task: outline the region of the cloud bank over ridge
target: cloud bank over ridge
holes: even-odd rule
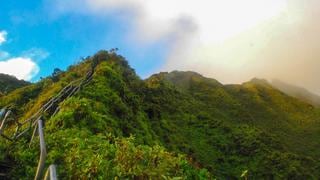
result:
[[[126,38],[134,44],[144,46],[162,40],[167,41],[168,53],[159,71],[179,69],[180,70],[193,70],[217,79],[225,83],[237,83],[245,81],[257,76],[270,79],[276,78],[305,87],[320,94],[320,83],[318,79],[320,63],[320,39],[318,33],[320,29],[320,24],[313,19],[320,14],[320,2],[316,0],[305,1],[301,0],[227,0],[223,1],[217,0],[161,0],[83,0],[79,1],[73,0],[68,1],[56,0],[48,2],[53,7],[55,15],[71,13],[102,17],[113,17],[125,22],[130,30]]]

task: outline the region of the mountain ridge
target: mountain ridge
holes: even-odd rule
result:
[[[19,80],[15,77],[11,75],[5,74],[0,73],[0,96],[8,93],[12,91],[21,87],[26,86],[30,84],[32,83],[23,80]]]
[[[208,177],[206,171],[220,179],[231,178],[239,178],[244,171],[248,172],[248,178],[314,178],[319,176],[319,137],[318,133],[320,128],[319,121],[320,116],[319,109],[289,96],[257,79],[240,85],[223,85],[217,81],[193,72],[182,72],[162,73],[156,74],[145,80],[141,79],[130,66],[124,57],[113,52],[101,51],[76,65],[70,66],[67,71],[60,73],[53,81],[52,77],[45,78],[39,82],[19,89],[0,98],[0,107],[4,107],[10,104],[14,113],[12,118],[22,120],[27,119],[71,81],[79,79],[93,63],[97,63],[97,68],[93,75],[93,79],[74,96],[67,99],[59,104],[59,110],[53,117],[46,113],[43,118],[46,122],[45,134],[48,133],[49,162],[58,164],[58,172],[68,178],[88,178],[88,171],[91,177],[108,177],[107,172],[116,176],[131,178],[138,177],[158,177],[159,173],[155,172],[152,167],[141,164],[129,164],[125,167],[121,166],[122,161],[137,155],[125,150],[129,147],[133,152],[152,153],[160,157],[164,165],[158,168],[169,177],[179,176],[194,179],[201,177]],[[18,166],[11,171],[15,178],[25,174],[31,178],[35,168],[35,164],[32,160],[37,156],[37,151],[34,147],[28,150],[22,140],[13,145],[0,139],[0,151],[4,158],[13,159]],[[174,155],[167,157],[155,150],[158,145]],[[188,159],[180,160],[174,158],[176,153],[185,155]],[[124,154],[106,155],[106,149],[111,152],[119,152],[124,149]],[[105,162],[114,162],[116,170]],[[13,126],[8,128],[5,133],[12,133]],[[127,140],[132,134],[135,138],[134,142]],[[135,175],[129,173],[130,168],[134,169]],[[143,156],[147,162],[151,162],[147,156]],[[95,164],[96,157],[101,164]],[[175,165],[179,171],[172,171]],[[143,146],[144,151],[138,147]],[[169,161],[171,157],[175,162]],[[98,154],[101,158],[93,155]]]
[[[272,86],[278,89],[291,96],[309,103],[315,106],[316,106],[320,107],[320,96],[311,92],[308,90],[304,88],[286,83],[280,80],[279,80],[276,79],[271,82]]]

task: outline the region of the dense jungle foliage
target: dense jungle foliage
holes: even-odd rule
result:
[[[69,67],[67,71],[57,73],[36,83],[18,89],[0,98],[0,108],[10,106],[13,112],[13,118],[21,120],[27,119],[60,90],[70,82],[82,77],[94,62],[98,64],[91,82],[82,88],[78,93],[59,104],[60,110],[56,115],[45,114],[45,136],[48,154],[47,164],[57,164],[59,179],[110,179],[114,178],[145,179],[215,179],[248,179],[315,179],[320,177],[320,110],[305,102],[289,96],[274,88],[265,80],[255,79],[240,85],[223,85],[217,81],[193,72],[182,72],[178,71],[156,74],[145,80],[139,78],[123,57],[112,52],[100,51],[95,55]],[[0,161],[9,161],[15,165],[10,172],[12,178],[34,178],[39,154],[38,142],[34,140],[29,148],[30,134],[14,143],[0,139]],[[11,134],[14,127],[13,123],[5,132]]]

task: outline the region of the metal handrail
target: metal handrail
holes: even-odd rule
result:
[[[46,148],[44,135],[43,128],[43,121],[40,119],[39,119],[37,124],[39,136],[40,142],[40,160],[39,160],[37,169],[36,174],[34,179],[36,180],[40,180],[43,174],[43,171],[45,167],[45,162],[47,154]],[[44,180],[57,180],[56,166],[54,165],[50,165],[45,174]]]
[[[45,145],[45,141],[44,137],[43,128],[42,120],[40,120],[42,119],[38,120],[38,130],[40,141],[40,158],[37,169],[36,173],[35,180],[40,180],[43,173],[43,170],[45,166],[45,162],[47,154]]]
[[[31,128],[36,126],[37,122],[37,118],[38,120],[40,116],[41,118],[41,114],[47,111],[56,103],[60,100],[62,96],[67,95],[67,98],[77,93],[80,88],[81,87],[75,86],[73,86],[71,85],[79,82],[79,80],[76,80],[76,81],[69,83],[69,85],[61,90],[60,91],[57,95],[52,98],[44,105],[33,115],[28,119],[20,123],[18,121],[17,124],[18,124],[17,129],[13,137],[14,138],[9,138],[10,139],[16,139],[20,137],[30,130]],[[27,123],[30,123],[29,127],[28,127],[23,130],[19,132],[20,128]],[[82,79],[82,81],[86,81],[88,79]],[[7,139],[9,137],[4,137]]]
[[[14,140],[19,138],[22,136],[31,129],[35,127],[37,123],[37,120],[41,117],[43,113],[48,111],[54,105],[61,100],[61,99],[64,95],[65,97],[62,101],[65,99],[70,97],[79,92],[82,86],[84,86],[92,80],[97,65],[93,60],[92,65],[86,74],[85,77],[75,80],[71,82],[59,91],[60,92],[48,100],[42,107],[29,118],[21,122],[17,121],[16,120],[17,127],[13,137],[8,137],[3,134],[0,130],[0,135],[9,140],[14,141]],[[53,114],[55,114],[58,112],[59,108],[57,107],[54,112]],[[30,123],[28,127],[26,128],[23,128],[28,122],[29,123]],[[1,109],[2,115],[6,108],[2,108],[4,109]],[[24,129],[20,131],[21,128],[22,129],[22,128]]]
[[[7,118],[11,113],[11,110],[7,111],[1,123],[0,130],[0,135],[5,138],[12,141],[19,138],[31,129],[34,128],[30,142],[28,147],[30,147],[35,135],[38,127],[38,131],[40,142],[40,157],[37,168],[36,174],[34,180],[40,180],[43,174],[45,166],[45,162],[47,154],[44,136],[43,127],[43,121],[41,120],[42,114],[54,106],[57,102],[61,102],[79,92],[82,86],[86,85],[88,83],[92,80],[94,72],[96,65],[89,70],[84,78],[76,80],[70,83],[61,90],[60,90],[58,94],[53,97],[40,108],[37,112],[33,114],[30,118],[23,121],[22,122],[16,121],[17,127],[15,132],[12,138],[8,137],[2,133],[4,129]],[[50,165],[45,174],[45,179],[57,180],[56,165]],[[21,131],[20,130],[25,124],[30,123],[27,128],[26,128]],[[4,114],[6,109],[1,109],[1,117]],[[56,114],[59,110],[59,105],[53,114]],[[62,96],[66,97],[61,101]],[[74,84],[78,84],[75,87]]]
[[[1,123],[0,128],[0,136],[1,136],[8,140],[12,141],[12,138],[9,137],[3,134],[3,131],[5,127],[8,116],[10,115],[12,111],[10,110],[8,110],[5,115]]]
[[[0,128],[0,134],[2,134],[2,130],[4,129],[7,118],[11,113],[11,110],[10,110],[8,111],[7,111],[1,123]]]
[[[0,119],[2,118],[2,114],[3,116],[6,111],[6,108],[2,108],[0,111]]]
[[[50,165],[46,172],[44,179],[45,180],[57,180],[56,166],[53,164],[51,165]]]

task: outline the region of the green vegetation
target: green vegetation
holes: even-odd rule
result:
[[[162,146],[153,146],[137,145],[133,137],[125,138],[116,138],[110,134],[94,134],[90,131],[71,128],[72,129],[61,130],[54,133],[50,133],[47,137],[47,145],[50,151],[47,162],[58,164],[59,177],[62,179],[99,179],[126,178],[132,179],[137,178],[145,179],[150,178],[177,178],[198,177],[209,178],[209,174],[203,170],[195,170],[182,155],[175,155],[166,151]],[[18,179],[22,177],[28,179],[32,179],[35,173],[36,161],[37,157],[38,147],[33,145],[30,150],[26,144],[21,144],[20,148],[28,149],[28,151],[15,150],[12,155],[19,164],[12,171],[12,177]]]
[[[8,75],[0,73],[0,97],[16,89],[30,84],[31,83],[21,80],[19,80],[13,76]]]
[[[214,79],[206,78],[194,72],[175,72],[156,74],[145,80],[141,80],[123,57],[112,52],[101,51],[92,57],[89,57],[78,64],[70,67],[66,72],[56,70],[53,76],[43,79],[39,82],[16,90],[0,98],[0,107],[11,105],[15,119],[26,120],[54,95],[71,81],[81,78],[92,64],[97,65],[92,81],[81,89],[78,94],[60,103],[60,110],[54,117],[49,113],[44,115],[48,157],[47,164],[55,163],[58,167],[58,173],[61,179],[109,179],[114,178],[151,179],[211,179],[215,177],[219,179],[231,178],[268,179],[310,179],[320,177],[320,152],[316,151],[320,148],[320,111],[312,105],[291,97],[275,89],[263,80],[255,79],[241,85],[223,85]],[[39,153],[37,141],[28,146],[29,135],[13,144],[0,138],[0,160],[12,161],[15,165],[11,172],[13,178],[32,178],[35,172]],[[5,133],[10,133],[14,127],[13,123]]]
[[[320,96],[316,95],[304,88],[285,83],[279,80],[273,80],[271,84],[276,88],[280,90],[293,97],[295,97],[298,99],[304,100],[305,101],[315,106],[320,107]]]

